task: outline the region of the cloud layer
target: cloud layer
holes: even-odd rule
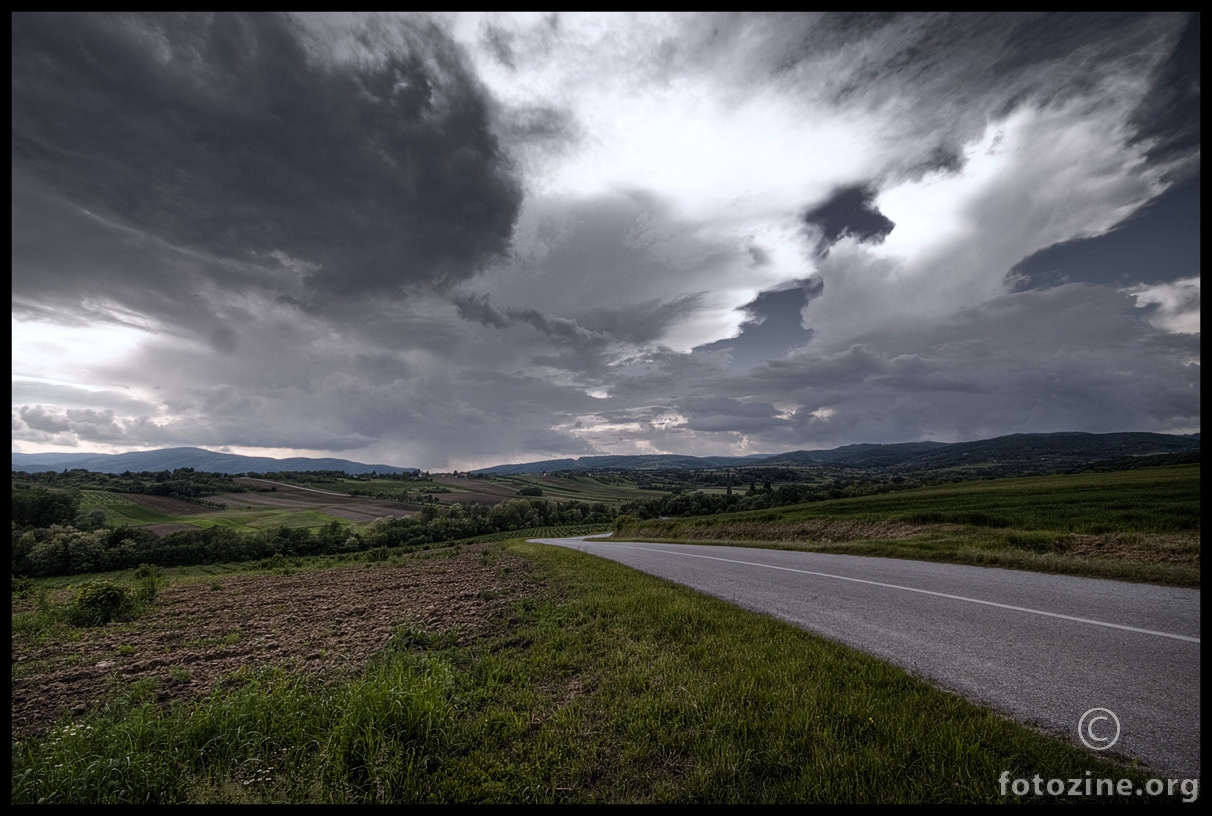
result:
[[[1199,15],[484,16],[16,15],[13,19],[13,447],[105,450],[184,445],[343,456],[439,469],[596,452],[752,453],[869,441],[956,440],[1023,431],[1199,430]]]

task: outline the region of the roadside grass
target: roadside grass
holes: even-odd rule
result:
[[[995,480],[922,488],[896,493],[827,501],[776,509],[693,518],[634,520],[620,525],[613,540],[709,544],[899,558],[998,567],[1188,587],[1200,587],[1200,472],[1198,464],[1117,472]]]
[[[1194,464],[1123,471],[990,480],[924,487],[905,491],[829,501],[737,515],[760,516],[764,512],[785,520],[868,516],[920,523],[963,524],[985,527],[1095,534],[1115,532],[1163,533],[1200,531],[1200,465]]]
[[[1128,778],[1142,788],[1146,774],[1019,726],[886,664],[774,620],[580,552],[514,541],[502,546],[532,562],[544,595],[515,603],[511,615],[478,641],[459,647],[455,637],[401,625],[385,649],[356,677],[328,677],[249,667],[231,676],[209,698],[164,709],[151,682],[116,683],[111,702],[86,717],[63,721],[40,739],[13,739],[13,803],[260,802],[640,802],[1001,802],[998,778],[1006,770],[1012,778]]]

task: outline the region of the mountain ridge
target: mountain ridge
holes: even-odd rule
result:
[[[798,451],[742,457],[695,457],[672,454],[593,456],[494,466],[470,471],[474,475],[520,475],[601,469],[638,470],[711,469],[725,467],[795,467],[832,466],[906,473],[950,467],[1035,461],[1086,463],[1121,457],[1199,451],[1201,442],[1198,434],[1178,435],[1147,432],[1121,432],[1102,434],[1079,432],[1056,432],[1035,434],[1013,434],[967,442],[859,443],[826,450]]]
[[[1119,458],[1200,451],[1200,434],[1179,435],[1142,432],[1096,434],[1081,432],[1057,432],[1037,434],[1014,434],[967,442],[858,443],[825,450],[800,450],[764,455],[699,457],[675,454],[599,455],[490,466],[470,471],[472,475],[534,475],[545,473],[602,470],[692,470],[759,467],[835,467],[896,473],[905,473],[961,467],[1041,463],[1057,466],[1088,464]],[[295,457],[284,459],[245,456],[186,447],[116,454],[12,453],[12,470],[32,472],[79,469],[109,473],[175,470],[181,468],[229,474],[321,470],[343,471],[352,475],[374,473],[416,473],[420,469],[382,464],[367,464],[344,459]]]
[[[337,458],[318,458],[296,457],[277,459],[269,457],[252,457],[212,451],[191,447],[181,447],[117,454],[82,454],[60,453],[36,454],[12,453],[13,471],[40,472],[48,470],[81,469],[102,473],[143,472],[157,472],[182,468],[192,468],[197,471],[231,474],[254,472],[287,472],[313,470],[343,471],[350,474],[385,473],[416,473],[420,469],[378,464],[365,464]]]

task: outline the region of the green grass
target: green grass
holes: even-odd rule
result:
[[[1200,531],[1200,465],[1184,465],[1114,472],[990,480],[921,488],[900,492],[821,502],[767,512],[787,520],[827,518],[878,517],[914,522],[968,524],[976,526],[1095,534],[1113,532],[1162,533]]]
[[[460,647],[452,633],[429,633],[403,625],[382,653],[357,677],[300,676],[279,670],[238,672],[206,699],[162,709],[153,683],[118,684],[109,703],[86,718],[62,722],[42,739],[13,740],[13,803],[255,802],[795,802],[998,802],[1000,773],[1016,778],[1132,778],[1139,787],[1145,774],[1030,731],[851,649],[613,563],[563,549],[513,542],[507,549],[530,560],[546,592],[515,604],[510,618],[478,642]]]
[[[307,508],[276,508],[255,507],[248,509],[241,503],[239,494],[224,494],[210,498],[228,503],[227,510],[208,510],[198,507],[202,512],[185,515],[169,514],[143,506],[120,494],[103,491],[82,491],[81,513],[100,508],[106,512],[108,522],[118,526],[126,525],[137,526],[167,523],[185,524],[202,529],[214,526],[223,526],[246,532],[280,527],[297,528],[305,527],[315,532],[333,520],[350,525],[348,520]],[[354,526],[365,526],[365,522]]]
[[[111,523],[138,525],[190,521],[192,517],[170,515],[141,505],[119,494],[102,491],[81,491],[81,512],[86,513],[94,509],[102,509]]]
[[[938,486],[773,509],[703,517],[634,521],[620,526],[616,538],[623,539],[778,548],[857,555],[891,557],[1010,568],[1179,586],[1200,586],[1200,465],[1184,465],[1115,472],[994,480]]]

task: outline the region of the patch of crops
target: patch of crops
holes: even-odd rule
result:
[[[136,503],[120,494],[101,491],[81,491],[81,512],[87,512],[98,508],[105,512],[108,520],[112,522],[124,522],[136,524],[146,524],[167,523],[183,519]]]
[[[572,537],[609,532],[610,526],[603,524],[587,524],[583,525],[561,525],[500,532],[477,537],[470,540],[478,542],[494,542],[515,539]]]

